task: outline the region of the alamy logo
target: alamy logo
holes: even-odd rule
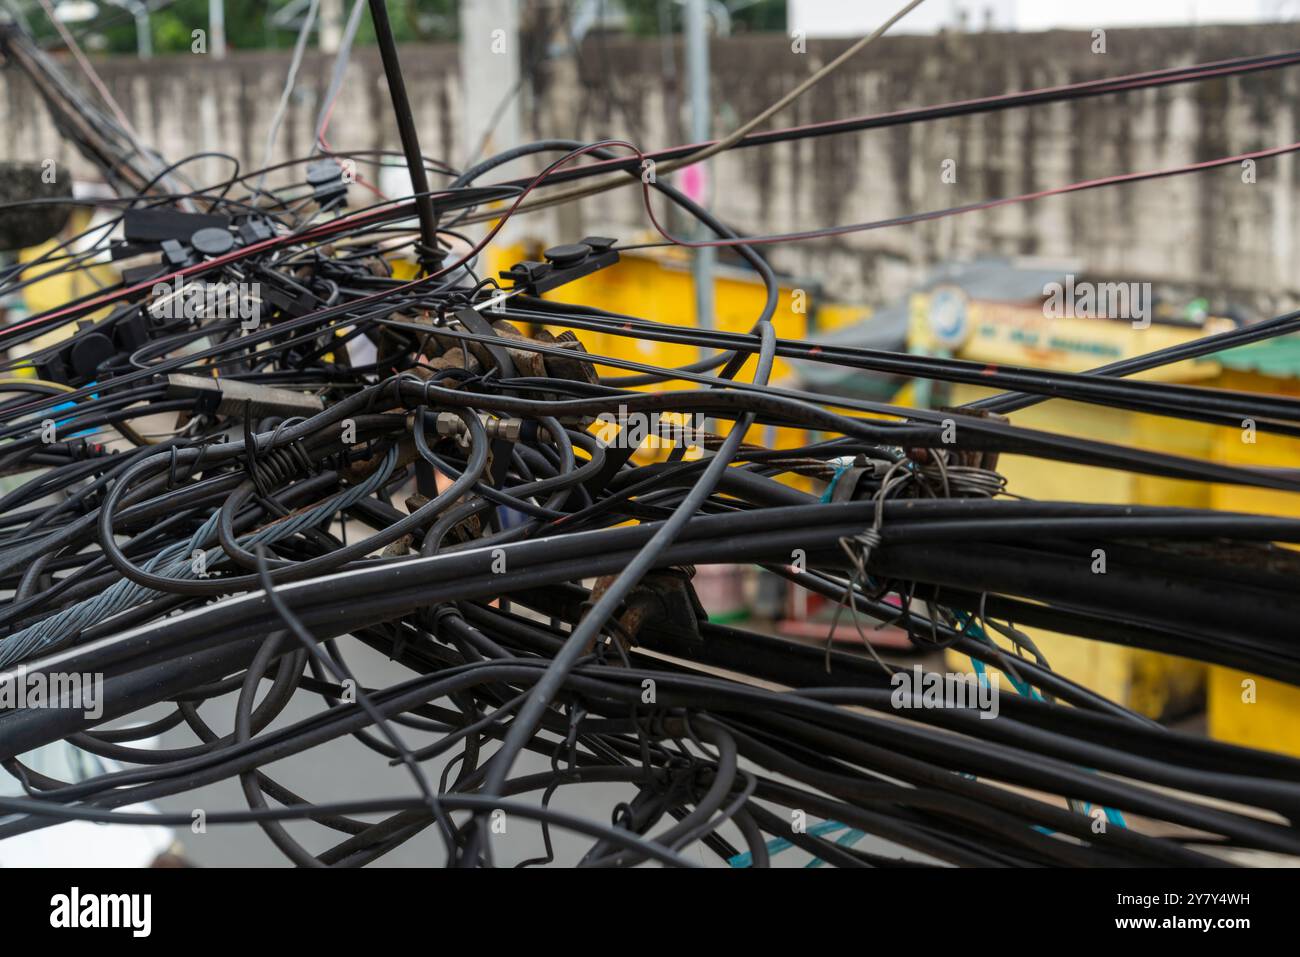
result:
[[[1105,283],[1077,282],[1074,275],[1067,274],[1064,284],[1056,282],[1047,283],[1044,287],[1043,313],[1047,319],[1078,318],[1104,318],[1130,320],[1135,329],[1145,329],[1151,324],[1152,297],[1151,282],[1109,282]]]
[[[638,449],[648,438],[653,436],[679,446],[702,446],[707,433],[703,430],[695,427],[692,416],[672,414],[662,416],[657,412],[645,413],[629,411],[626,406],[620,405],[617,413],[603,412],[597,417],[594,434],[602,446]]]
[[[238,319],[246,329],[256,327],[260,321],[262,304],[260,283],[252,282],[184,283],[180,281],[174,284],[163,282],[154,285],[149,313],[157,318],[170,320],[199,318],[221,320]]]
[[[87,719],[96,720],[103,716],[103,690],[104,678],[102,673],[50,672],[37,671],[29,673],[24,665],[18,665],[14,670],[0,675],[0,710],[55,709],[81,710]]]
[[[54,928],[130,928],[134,937],[148,937],[151,932],[151,894],[82,894],[75,885],[68,894],[58,894],[51,898],[50,926]]]
[[[969,673],[925,672],[921,665],[915,665],[911,671],[900,670],[891,675],[891,706],[897,710],[922,709],[973,709],[978,711],[981,719],[995,719],[999,713],[999,675],[995,672],[987,673],[983,678]]]

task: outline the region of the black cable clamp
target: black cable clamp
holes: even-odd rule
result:
[[[618,251],[612,247],[618,240],[606,237],[587,237],[577,243],[550,247],[543,252],[546,262],[524,261],[500,273],[500,277],[514,281],[514,290],[522,290],[531,295],[538,295],[617,263],[620,259]]]

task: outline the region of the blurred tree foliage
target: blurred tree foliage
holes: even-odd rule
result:
[[[730,12],[732,33],[775,31],[784,32],[787,26],[787,0],[719,0]],[[683,29],[684,7],[678,0],[621,0],[628,17],[631,31],[639,35],[654,35],[662,32],[663,18],[667,19],[671,33]]]
[[[225,24],[228,47],[233,50],[292,47],[307,4],[302,4],[291,24],[277,26],[272,19],[289,6],[290,0],[225,0]],[[391,19],[399,42],[454,40],[457,36],[457,9],[460,3],[474,0],[389,0]],[[192,47],[195,30],[208,30],[209,0],[172,0],[168,4],[153,0],[150,5],[158,7],[150,16],[154,51],[159,54],[188,52]],[[136,22],[126,10],[108,0],[97,0],[100,12],[94,20],[68,25],[74,35],[98,51],[132,55],[137,49]],[[672,33],[682,29],[683,9],[679,0],[605,0],[612,5],[621,4],[626,12],[630,31],[638,35],[657,35],[666,24]],[[724,0],[731,14],[732,32],[785,31],[787,0]],[[56,33],[37,4],[26,3],[27,19],[38,38],[57,44]],[[363,17],[357,42],[363,46],[374,42],[373,30],[368,14]],[[573,8],[579,0],[547,0]],[[342,6],[345,18],[354,0],[344,0]],[[542,0],[521,0],[528,4]]]
[[[225,0],[225,26],[228,49],[292,48],[307,5],[303,3],[290,25],[274,25],[273,16],[289,6],[288,0]],[[390,0],[389,7],[395,34],[399,42],[451,40],[456,38],[458,0]],[[150,5],[161,7],[150,14],[153,45],[157,54],[190,52],[195,29],[209,29],[209,0],[175,0],[162,6],[155,0]],[[93,21],[68,25],[80,41],[95,36],[103,40],[90,45],[104,52],[129,54],[137,52],[136,22],[125,9],[106,0],[97,0],[101,12]],[[56,43],[58,38],[39,7],[32,3],[27,18],[38,38]],[[359,28],[357,44],[373,44],[374,35],[370,17],[365,13]],[[351,10],[353,0],[342,0],[343,17]]]

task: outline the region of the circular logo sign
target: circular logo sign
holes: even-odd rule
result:
[[[968,336],[969,330],[968,303],[966,295],[960,287],[953,285],[944,285],[936,288],[931,296],[928,320],[931,333],[939,344],[951,348],[959,347]]]

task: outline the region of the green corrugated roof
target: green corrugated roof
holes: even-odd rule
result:
[[[1211,355],[1206,359],[1219,362],[1226,368],[1241,371],[1248,371],[1280,378],[1300,378],[1300,336],[1291,335],[1242,346]]]

